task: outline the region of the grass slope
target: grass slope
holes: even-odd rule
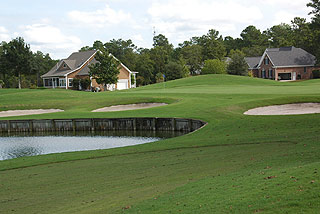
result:
[[[319,182],[320,157],[319,130],[320,115],[272,116],[244,116],[243,112],[254,107],[268,105],[301,102],[320,102],[319,80],[282,83],[267,80],[225,75],[209,75],[195,77],[118,92],[94,93],[60,90],[0,90],[0,110],[50,108],[62,108],[65,112],[50,114],[5,118],[1,119],[77,118],[98,117],[180,117],[200,119],[209,122],[206,127],[192,134],[149,144],[108,150],[55,154],[4,161],[0,161],[0,213],[248,213],[252,212],[273,213],[317,213],[320,207]],[[118,104],[135,103],[140,102],[167,102],[171,105],[151,109],[106,113],[90,113],[92,109]]]

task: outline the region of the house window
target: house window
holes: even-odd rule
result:
[[[73,87],[73,78],[69,78],[68,81],[68,87]]]
[[[304,67],[304,73],[307,73],[307,67]]]
[[[66,82],[65,79],[59,79],[59,86],[61,87],[65,87],[66,86]]]
[[[273,77],[273,70],[271,69],[269,69],[269,74],[268,75],[269,79],[272,79]]]
[[[261,78],[266,78],[266,72],[264,68],[261,72]]]
[[[52,79],[44,79],[44,86],[47,87],[51,87],[52,85]]]
[[[65,69],[67,67],[65,63],[63,66]]]
[[[267,56],[265,59],[265,65],[268,65],[269,64],[269,60]]]

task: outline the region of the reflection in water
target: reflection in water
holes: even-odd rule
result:
[[[173,132],[118,132],[97,132],[93,133],[81,132],[72,133],[74,132],[54,133],[35,133],[37,134],[24,133],[9,135],[8,134],[0,136],[0,160],[12,159],[14,158],[39,155],[44,154],[78,151],[93,150],[105,149],[135,145],[152,142],[167,138],[179,136],[185,133]]]
[[[19,146],[21,147],[16,147],[10,148],[6,151],[2,152],[4,153],[3,156],[4,156],[3,159],[10,159],[22,157],[27,156],[33,156],[42,154],[42,152],[41,148],[37,147],[39,148],[28,146]],[[1,159],[1,154],[0,156],[0,161]]]

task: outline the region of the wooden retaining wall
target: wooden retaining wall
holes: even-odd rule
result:
[[[105,119],[98,118],[93,119],[55,119],[33,120],[14,120],[0,121],[0,133],[8,132],[6,133],[15,132],[30,132],[71,131],[114,131],[118,130],[147,131],[170,131],[191,132],[196,130],[200,128],[206,124],[205,122],[198,120],[191,119],[171,118],[103,118]]]

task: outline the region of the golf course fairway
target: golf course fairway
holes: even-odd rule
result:
[[[29,157],[0,161],[0,213],[62,213],[160,213],[318,213],[320,209],[320,137],[319,132],[320,114],[260,116],[243,115],[247,110],[264,106],[297,103],[320,103],[320,80],[289,82],[281,82],[245,77],[225,75],[208,75],[187,78],[123,91],[94,93],[59,89],[45,90],[19,89],[0,89],[0,111],[40,109],[61,109],[65,111],[56,113],[2,118],[0,120],[75,118],[168,117],[198,119],[209,123],[205,127],[191,134],[142,145],[106,150],[75,152]],[[116,112],[90,112],[96,109],[116,105],[134,104],[137,103],[167,103],[168,105],[154,108]]]

